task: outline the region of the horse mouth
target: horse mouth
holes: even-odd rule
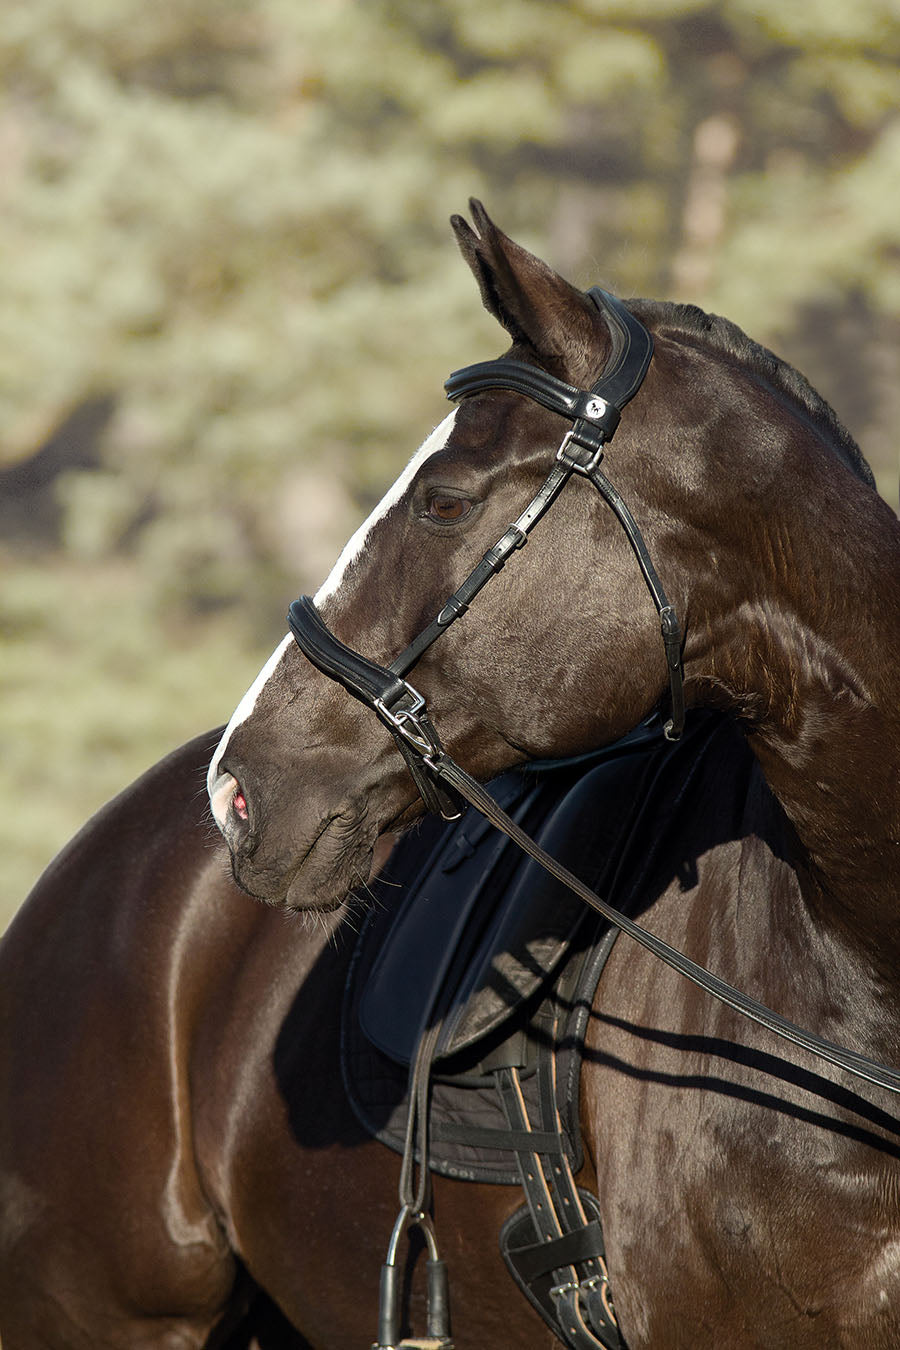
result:
[[[296,871],[298,875],[312,858],[328,832],[340,819],[340,815],[336,813],[330,816],[326,817],[313,837],[309,845],[298,861]]]
[[[353,890],[366,886],[378,830],[367,825],[367,811],[363,808],[336,813],[325,819],[296,868],[285,898],[286,907],[292,910],[314,910],[325,912],[338,908]]]
[[[367,881],[378,830],[367,822],[365,808],[328,813],[301,843],[293,857],[284,853],[268,858],[264,842],[251,831],[235,830],[231,824],[224,832],[230,848],[234,879],[243,890],[258,900],[293,911],[329,912],[338,908],[352,891],[363,888]]]

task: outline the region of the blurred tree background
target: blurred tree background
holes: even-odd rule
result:
[[[498,336],[453,245],[446,218],[479,194],[500,224],[581,285],[693,301],[728,316],[804,370],[855,433],[895,506],[898,471],[894,431],[900,409],[900,31],[895,0],[574,0],[158,0],[7,0],[0,32],[0,567],[0,732],[7,802],[0,824],[0,927],[50,856],[98,805],[178,742],[225,719],[283,629],[287,601],[323,578],[340,543],[444,410],[440,383],[452,367],[499,353]]]

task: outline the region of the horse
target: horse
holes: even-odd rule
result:
[[[336,1070],[341,998],[353,943],[345,918],[386,840],[413,827],[423,811],[418,782],[397,750],[398,727],[351,696],[286,637],[225,727],[176,751],[101,812],[46,871],[0,948],[2,1060],[0,1327],[4,1350],[74,1347],[352,1347],[371,1336],[385,1235],[396,1215],[397,1158],[359,1126]],[[536,760],[589,755],[675,703],[677,665],[690,718],[713,716],[716,732],[666,777],[650,811],[636,809],[617,884],[650,931],[787,1017],[887,1065],[897,1064],[898,653],[900,529],[848,433],[803,378],[730,325],[687,306],[633,300],[626,308],[652,336],[652,356],[604,456],[681,623],[674,666],[631,541],[582,474],[574,473],[532,535],[411,670],[443,748],[480,781]],[[891,1095],[778,1040],[658,964],[645,948],[619,940],[606,963],[590,1015],[579,1101],[585,1157],[579,1181],[599,1199],[618,1326],[628,1348],[894,1346],[900,1341],[900,1142]],[[385,670],[438,612],[482,551],[541,489],[568,423],[519,389],[487,388],[467,395],[434,432],[342,554],[311,606],[336,637]],[[503,233],[476,202],[452,227],[487,308],[511,338],[510,359],[577,392],[617,360],[610,314]],[[527,1347],[555,1342],[503,1271],[495,1236],[518,1202],[507,1189],[435,1176],[432,1205],[450,1272],[457,1343]],[[422,1293],[409,1277],[410,1322],[422,1311]]]

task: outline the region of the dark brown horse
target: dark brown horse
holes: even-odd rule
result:
[[[356,1347],[372,1339],[378,1269],[396,1209],[397,1159],[357,1126],[336,1071],[339,1007],[350,945],[338,905],[367,872],[377,838],[406,825],[420,811],[412,782],[385,727],[285,641],[239,708],[220,744],[207,737],[176,752],[98,816],[49,869],[3,943],[0,973],[3,1016],[0,1325],[4,1350],[225,1345]],[[687,701],[724,714],[693,766],[672,777],[639,827],[617,886],[655,933],[798,1023],[891,1065],[900,1063],[898,944],[900,529],[836,418],[796,374],[723,322],[681,307],[636,301],[630,308],[654,334],[654,359],[606,457],[684,624]],[[900,1344],[900,1138],[892,1098],[775,1041],[621,940],[598,987],[582,1083],[583,1183],[600,1197],[617,1314],[629,1348],[893,1346]],[[517,556],[413,673],[449,751],[482,780],[526,758],[576,753],[616,740],[664,699],[668,681],[656,617],[624,536],[587,483],[573,482]],[[567,425],[518,393],[472,396],[434,434],[342,557],[316,602],[337,636],[380,662],[399,653],[539,487]],[[612,344],[602,313],[473,208],[477,234],[457,218],[454,229],[488,306],[512,336],[514,357],[579,386],[591,385]],[[496,1251],[496,1231],[520,1199],[508,1190],[435,1178],[434,1209],[451,1275],[458,1345],[547,1345],[550,1335],[510,1284]],[[209,792],[239,883],[271,906],[254,906],[232,883],[200,795],[210,754]],[[319,915],[286,921],[281,906]]]

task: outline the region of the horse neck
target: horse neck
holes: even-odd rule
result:
[[[900,955],[896,907],[900,894],[900,706],[900,523],[882,503],[869,500],[864,517],[853,491],[823,532],[822,502],[793,503],[790,521],[767,520],[764,540],[757,538],[745,550],[755,569],[744,576],[743,596],[720,621],[709,624],[711,670],[697,682],[720,701],[723,690],[750,730],[749,739],[770,786],[796,831],[808,895],[821,916],[879,953],[879,962],[893,964]],[[770,559],[769,577],[759,575],[759,560]]]

